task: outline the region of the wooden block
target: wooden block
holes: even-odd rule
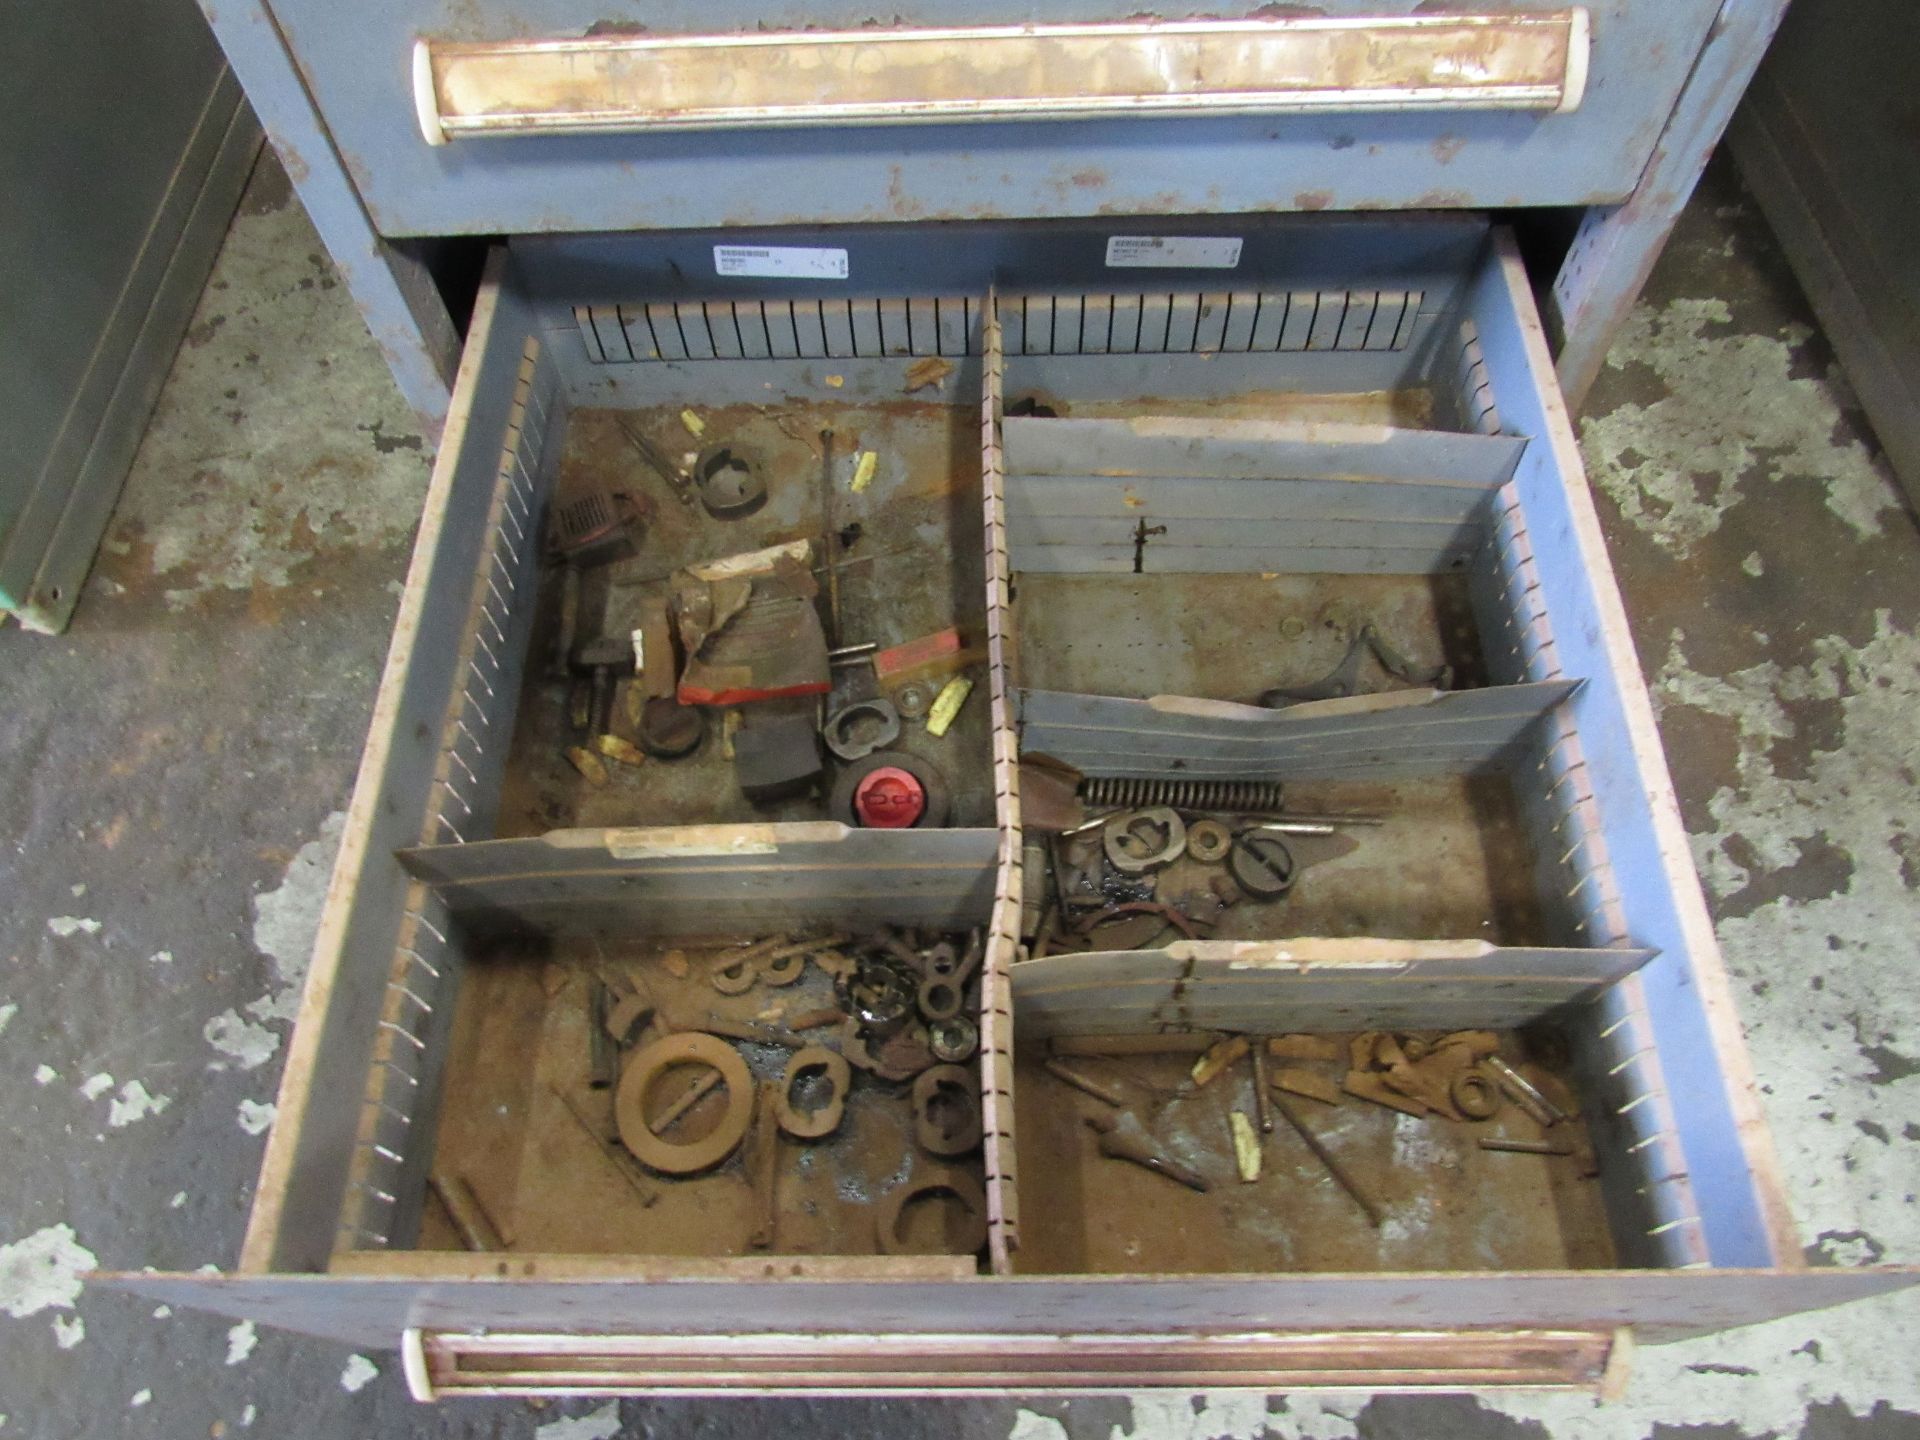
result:
[[[1288,1093],[1317,1100],[1330,1105],[1339,1103],[1341,1091],[1340,1086],[1331,1078],[1319,1073],[1299,1068],[1288,1067],[1278,1070],[1271,1077],[1272,1086]]]

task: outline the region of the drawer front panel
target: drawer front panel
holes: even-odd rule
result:
[[[416,39],[453,43],[620,34],[620,18],[582,0],[538,0],[478,7],[431,0],[360,6],[349,15],[321,0],[280,0],[272,7],[377,229],[388,235],[624,230],[920,219],[1593,204],[1622,200],[1638,181],[1719,6],[1716,0],[1591,0],[1591,56],[1578,108],[1566,114],[1454,110],[1109,118],[852,128],[838,126],[650,134],[531,134],[428,145],[416,112],[411,59]],[[818,3],[785,8],[674,3],[637,13],[648,37],[790,29],[855,30],[870,12]],[[901,26],[930,27],[1127,20],[1137,8],[1116,0],[1082,0],[1067,14],[996,0],[928,0],[895,13]],[[1320,8],[1331,17],[1404,17],[1425,10],[1414,0],[1339,0]],[[1556,0],[1509,0],[1468,8],[1484,13],[1566,11]]]

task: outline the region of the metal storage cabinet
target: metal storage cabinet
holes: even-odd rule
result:
[[[969,219],[1450,208],[1560,210],[1533,248],[1564,394],[1578,404],[1766,45],[1786,0],[1500,0],[1438,16],[1414,0],[1329,0],[1299,27],[1476,23],[1510,39],[1516,22],[1574,23],[1578,40],[1544,97],[1461,93],[1499,46],[1422,60],[1289,106],[1268,97],[1246,114],[1209,105],[1121,114],[1048,106],[999,111],[989,123],[931,123],[913,128],[836,124],[811,105],[753,136],[689,128],[667,116],[603,115],[595,128],[580,125],[595,92],[618,91],[622,63],[553,45],[592,36],[609,45],[733,31],[874,33],[869,9],[807,0],[783,8],[678,3],[614,15],[587,0],[522,0],[514,5],[431,0],[343,8],[315,0],[246,0],[205,8],[407,397],[434,430],[445,418],[458,347],[453,313],[464,315],[472,281],[435,281],[450,236]],[[514,85],[562,62],[570,77],[563,103],[496,128],[468,123],[446,69],[470,45],[487,52],[485,85]],[[1136,8],[1117,0],[1082,0],[1065,11],[1007,0],[928,0],[888,15],[899,27],[1018,26],[1125,20]],[[1391,57],[1402,38],[1385,29],[1378,53]],[[1336,68],[1328,50],[1305,62]]]
[[[231,1274],[116,1277],[146,1295],[369,1345],[400,1345],[416,1394],[666,1391],[913,1392],[1137,1386],[1600,1387],[1627,1362],[1629,1333],[1655,1340],[1778,1316],[1912,1283],[1914,1270],[1803,1268],[1727,987],[1526,275],[1509,234],[1469,215],[1155,221],[1158,238],[1236,260],[1232,271],[1113,269],[1112,223],[950,225],[933,252],[911,227],[853,227],[781,237],[844,262],[847,280],[718,278],[735,231],[518,239],[492,253],[478,302],[287,1069],[246,1248]],[[967,742],[984,808],[948,831],[861,831],[830,822],[749,822],[682,803],[640,825],[573,819],[548,830],[503,798],[532,760],[511,741],[535,622],[535,525],[555,487],[592,460],[605,415],[676,417],[685,406],[783,406],[809,435],[846,408],[899,402],[905,367],[934,355],[952,368],[907,408],[947,437],[950,553],[974,546],[989,666],[982,726]],[[985,927],[981,1065],[987,1246],[973,1255],[465,1253],[422,1247],[424,1192],[441,1116],[460,1104],[458,996],[499,934],[532,929],[557,946],[764,929],[803,920]],[[1058,1188],[1079,1162],[1046,1141],[1047,1099],[1014,1041],[1166,1023],[1173,1007],[1193,1026],[1511,1025],[1550,1012],[1565,1017],[1600,1175],[1591,1230],[1497,1241],[1490,1258],[1436,1238],[1441,1265],[1397,1264],[1391,1236],[1347,1266],[1225,1273],[1145,1244],[1125,1270],[1088,1246],[1063,1260],[1055,1237],[1078,1213]],[[1512,926],[1478,874],[1450,871],[1443,925],[1407,897],[1434,878],[1414,868],[1345,928],[1034,960],[1023,954],[1019,754],[1043,748],[1094,773],[1286,779],[1505,777],[1532,919]],[[1383,707],[1336,701],[1281,714],[1217,700],[1130,700],[1073,674],[1042,596],[1061,580],[1136,585],[1155,614],[1200,603],[1250,569],[1323,579],[1457,576],[1468,592],[1486,683]],[[569,1235],[568,1215],[515,1199],[520,1233]],[[1046,395],[1065,416],[1007,414],[1008,395]],[[1138,514],[1168,527],[1146,550],[1116,530]]]

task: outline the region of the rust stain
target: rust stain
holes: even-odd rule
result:
[[[1462,137],[1451,135],[1442,135],[1432,142],[1431,149],[1437,163],[1443,166],[1449,165],[1465,146],[1466,142]]]
[[[1297,192],[1293,198],[1293,207],[1300,211],[1314,212],[1329,208],[1334,200],[1331,192],[1323,190]]]
[[[1109,179],[1105,171],[1097,168],[1087,168],[1073,173],[1069,178],[1073,186],[1086,189],[1103,187],[1109,183]]]

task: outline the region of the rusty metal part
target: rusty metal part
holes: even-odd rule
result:
[[[633,1157],[608,1138],[600,1127],[595,1126],[571,1096],[557,1086],[550,1084],[549,1089],[560,1102],[583,1132],[592,1140],[603,1155],[634,1192],[644,1207],[651,1207],[659,1198],[660,1191],[641,1169]]]
[[[1478,1139],[1479,1148],[1486,1151],[1548,1156],[1572,1156],[1575,1149],[1570,1145],[1548,1141],[1511,1139],[1492,1137]]]
[[[1272,1058],[1289,1060],[1334,1061],[1342,1057],[1342,1048],[1338,1041],[1318,1034],[1287,1034],[1268,1038],[1265,1047]]]
[[[959,1065],[943,1064],[931,1067],[916,1078],[911,1092],[917,1141],[927,1152],[944,1158],[966,1154],[982,1142],[981,1103],[978,1080],[973,1071]]]
[[[1375,624],[1370,621],[1361,625],[1353,635],[1342,659],[1326,677],[1309,685],[1294,687],[1272,687],[1259,697],[1259,705],[1276,709],[1307,702],[1348,697],[1359,693],[1362,662],[1369,653],[1388,676],[1416,688],[1450,689],[1453,676],[1452,667],[1443,664],[1431,670],[1418,669],[1381,636]]]
[[[851,1019],[842,1031],[841,1052],[851,1065],[867,1071],[888,1082],[897,1083],[910,1079],[937,1062],[930,1048],[927,1033],[916,1025],[870,1042],[869,1036]]]
[[[974,1021],[964,1016],[957,1016],[928,1025],[928,1045],[933,1056],[942,1063],[957,1064],[967,1061],[977,1052],[979,1043],[979,1029]]]
[[[635,1030],[651,1016],[655,1008],[653,1000],[647,994],[636,992],[623,997],[606,1012],[603,1029],[617,1045],[624,1046],[630,1043]]]
[[[1267,813],[1281,809],[1284,787],[1278,782],[1208,780],[1204,779],[1152,777],[1091,777],[1082,782],[1079,796],[1087,806],[1164,807],[1198,812]]]
[[[966,1225],[947,1253],[973,1254],[986,1245],[987,1215],[985,1194],[979,1182],[962,1170],[936,1167],[922,1172],[907,1184],[892,1191],[881,1202],[876,1216],[877,1238],[880,1253],[894,1255],[910,1253],[900,1231],[900,1220],[907,1206],[923,1198],[945,1194],[958,1201],[967,1215]]]
[[[923,717],[931,708],[935,692],[933,687],[923,682],[909,682],[893,692],[893,703],[898,714],[911,719]]]
[[[696,503],[691,480],[657,447],[624,418],[616,416],[614,422],[645,464],[664,480],[681,503],[691,509]]]
[[[1206,1193],[1211,1187],[1205,1176],[1169,1155],[1147,1132],[1137,1116],[1130,1110],[1120,1109],[1104,1115],[1083,1117],[1088,1125],[1098,1133],[1098,1149],[1103,1156],[1133,1163],[1201,1193]]]
[[[1497,1114],[1500,1107],[1500,1095],[1496,1085],[1476,1069],[1463,1069],[1454,1075],[1448,1089],[1448,1096],[1453,1106],[1461,1115],[1470,1120],[1487,1120]]]
[[[507,1244],[468,1181],[461,1176],[435,1171],[429,1177],[429,1185],[444,1207],[465,1248],[477,1252],[491,1252],[507,1249]]]
[[[609,1033],[607,1024],[612,1005],[610,988],[598,978],[590,983],[588,994],[588,1042],[589,1050],[588,1069],[590,1086],[597,1089],[607,1089],[615,1084],[619,1076],[618,1047]]]
[[[677,1099],[672,1102],[658,1115],[650,1118],[648,1127],[657,1134],[664,1134],[697,1103],[721,1083],[722,1077],[718,1070],[709,1069],[704,1071]]]
[[[1566,1121],[1569,1117],[1565,1111],[1555,1104],[1514,1068],[1497,1056],[1488,1055],[1482,1063],[1493,1075],[1497,1084],[1516,1104],[1538,1123],[1545,1127]]]
[[[847,1060],[836,1052],[819,1045],[809,1045],[794,1053],[788,1062],[782,1080],[770,1091],[772,1111],[781,1129],[798,1139],[819,1139],[833,1132],[840,1124],[851,1086],[851,1071]],[[828,1099],[804,1114],[793,1105],[793,1093],[796,1086],[812,1074],[822,1076],[829,1088]]]
[[[1267,1093],[1270,1083],[1265,1045],[1257,1042],[1251,1048],[1254,1077],[1254,1098],[1257,1127],[1262,1134],[1272,1133],[1274,1126]]]
[[[1250,827],[1248,833],[1263,835],[1283,835],[1329,836],[1337,833],[1335,825],[1325,822],[1277,821]]]
[[[1059,1059],[1050,1057],[1042,1063],[1046,1072],[1063,1083],[1109,1105],[1123,1107],[1130,1102],[1117,1084],[1091,1076]]]
[[[1249,897],[1259,900],[1273,900],[1284,896],[1292,889],[1297,873],[1297,866],[1291,851],[1279,837],[1259,834],[1244,834],[1236,838],[1228,860],[1229,871],[1235,881]]]
[[[1352,1198],[1376,1229],[1382,1226],[1384,1217],[1378,1206],[1358,1185],[1351,1175],[1284,1099],[1276,1095],[1272,1098],[1275,1106],[1339,1186]]]
[[[1215,864],[1226,858],[1232,847],[1233,839],[1232,832],[1223,824],[1216,820],[1204,819],[1191,823],[1187,829],[1187,853],[1202,864]]]
[[[846,1018],[844,1012],[833,1006],[825,1006],[782,1017],[789,1029],[798,1032],[839,1024]]]
[[[768,498],[768,488],[757,457],[748,449],[729,443],[720,443],[708,447],[697,456],[692,471],[692,482],[706,513],[716,519],[731,520],[750,516],[762,508]]]
[[[761,983],[774,988],[782,988],[796,983],[804,973],[810,948],[795,948],[778,952],[759,963],[758,978]]]
[[[748,1239],[749,1248],[759,1250],[772,1249],[777,1235],[780,1132],[783,1125],[776,1119],[775,1098],[783,1088],[778,1082],[766,1082],[761,1086],[756,1110],[758,1117],[751,1167],[756,1203],[756,1224]]]
[[[1154,902],[1129,902],[1112,905],[1105,912],[1094,917],[1094,924],[1086,933],[1125,916],[1134,915],[1151,915],[1176,928],[1188,939],[1204,939],[1195,921],[1172,905]],[[1113,948],[1135,948],[1146,941],[1142,940],[1133,945]]]
[[[867,955],[861,959],[852,978],[843,986],[844,994],[838,996],[842,1008],[862,1031],[878,1038],[894,1033],[911,1020],[917,996],[918,977],[898,961]]]
[[[636,732],[638,744],[645,753],[656,758],[671,760],[685,757],[699,748],[706,735],[707,723],[705,712],[697,706],[685,706],[669,695],[651,697],[644,702]]]
[[[1146,874],[1167,867],[1186,852],[1186,824],[1175,809],[1163,806],[1125,812],[1110,819],[1102,830],[1102,845],[1108,863],[1121,874],[1132,876]]]
[[[713,988],[723,995],[734,996],[746,993],[756,982],[759,972],[759,963],[756,957],[730,959],[725,964],[718,964],[709,972],[709,980]]]
[[[743,1140],[753,1114],[754,1083],[745,1061],[733,1047],[715,1035],[699,1032],[683,1032],[655,1041],[633,1057],[622,1076],[615,1100],[615,1114],[621,1141],[639,1160],[656,1170],[675,1175],[694,1174],[711,1168],[728,1158]],[[679,1144],[661,1137],[649,1126],[645,1106],[653,1081],[672,1068],[695,1064],[718,1070],[727,1090],[728,1107],[715,1129],[699,1140]]]
[[[897,742],[901,732],[901,718],[893,702],[883,697],[856,699],[829,714],[822,728],[822,738],[828,750],[839,759],[850,762],[864,758]]]
[[[1272,1074],[1270,1082],[1274,1088],[1332,1105],[1340,1102],[1341,1087],[1330,1078],[1313,1071],[1292,1067],[1284,1067]]]
[[[1369,1071],[1349,1070],[1341,1086],[1347,1093],[1418,1118],[1425,1118],[1432,1109],[1423,1100],[1396,1092],[1387,1085],[1381,1075]]]
[[[917,992],[917,1006],[921,1015],[927,1020],[937,1022],[958,1017],[964,1002],[963,989],[951,980],[938,977],[931,977],[921,982]]]

